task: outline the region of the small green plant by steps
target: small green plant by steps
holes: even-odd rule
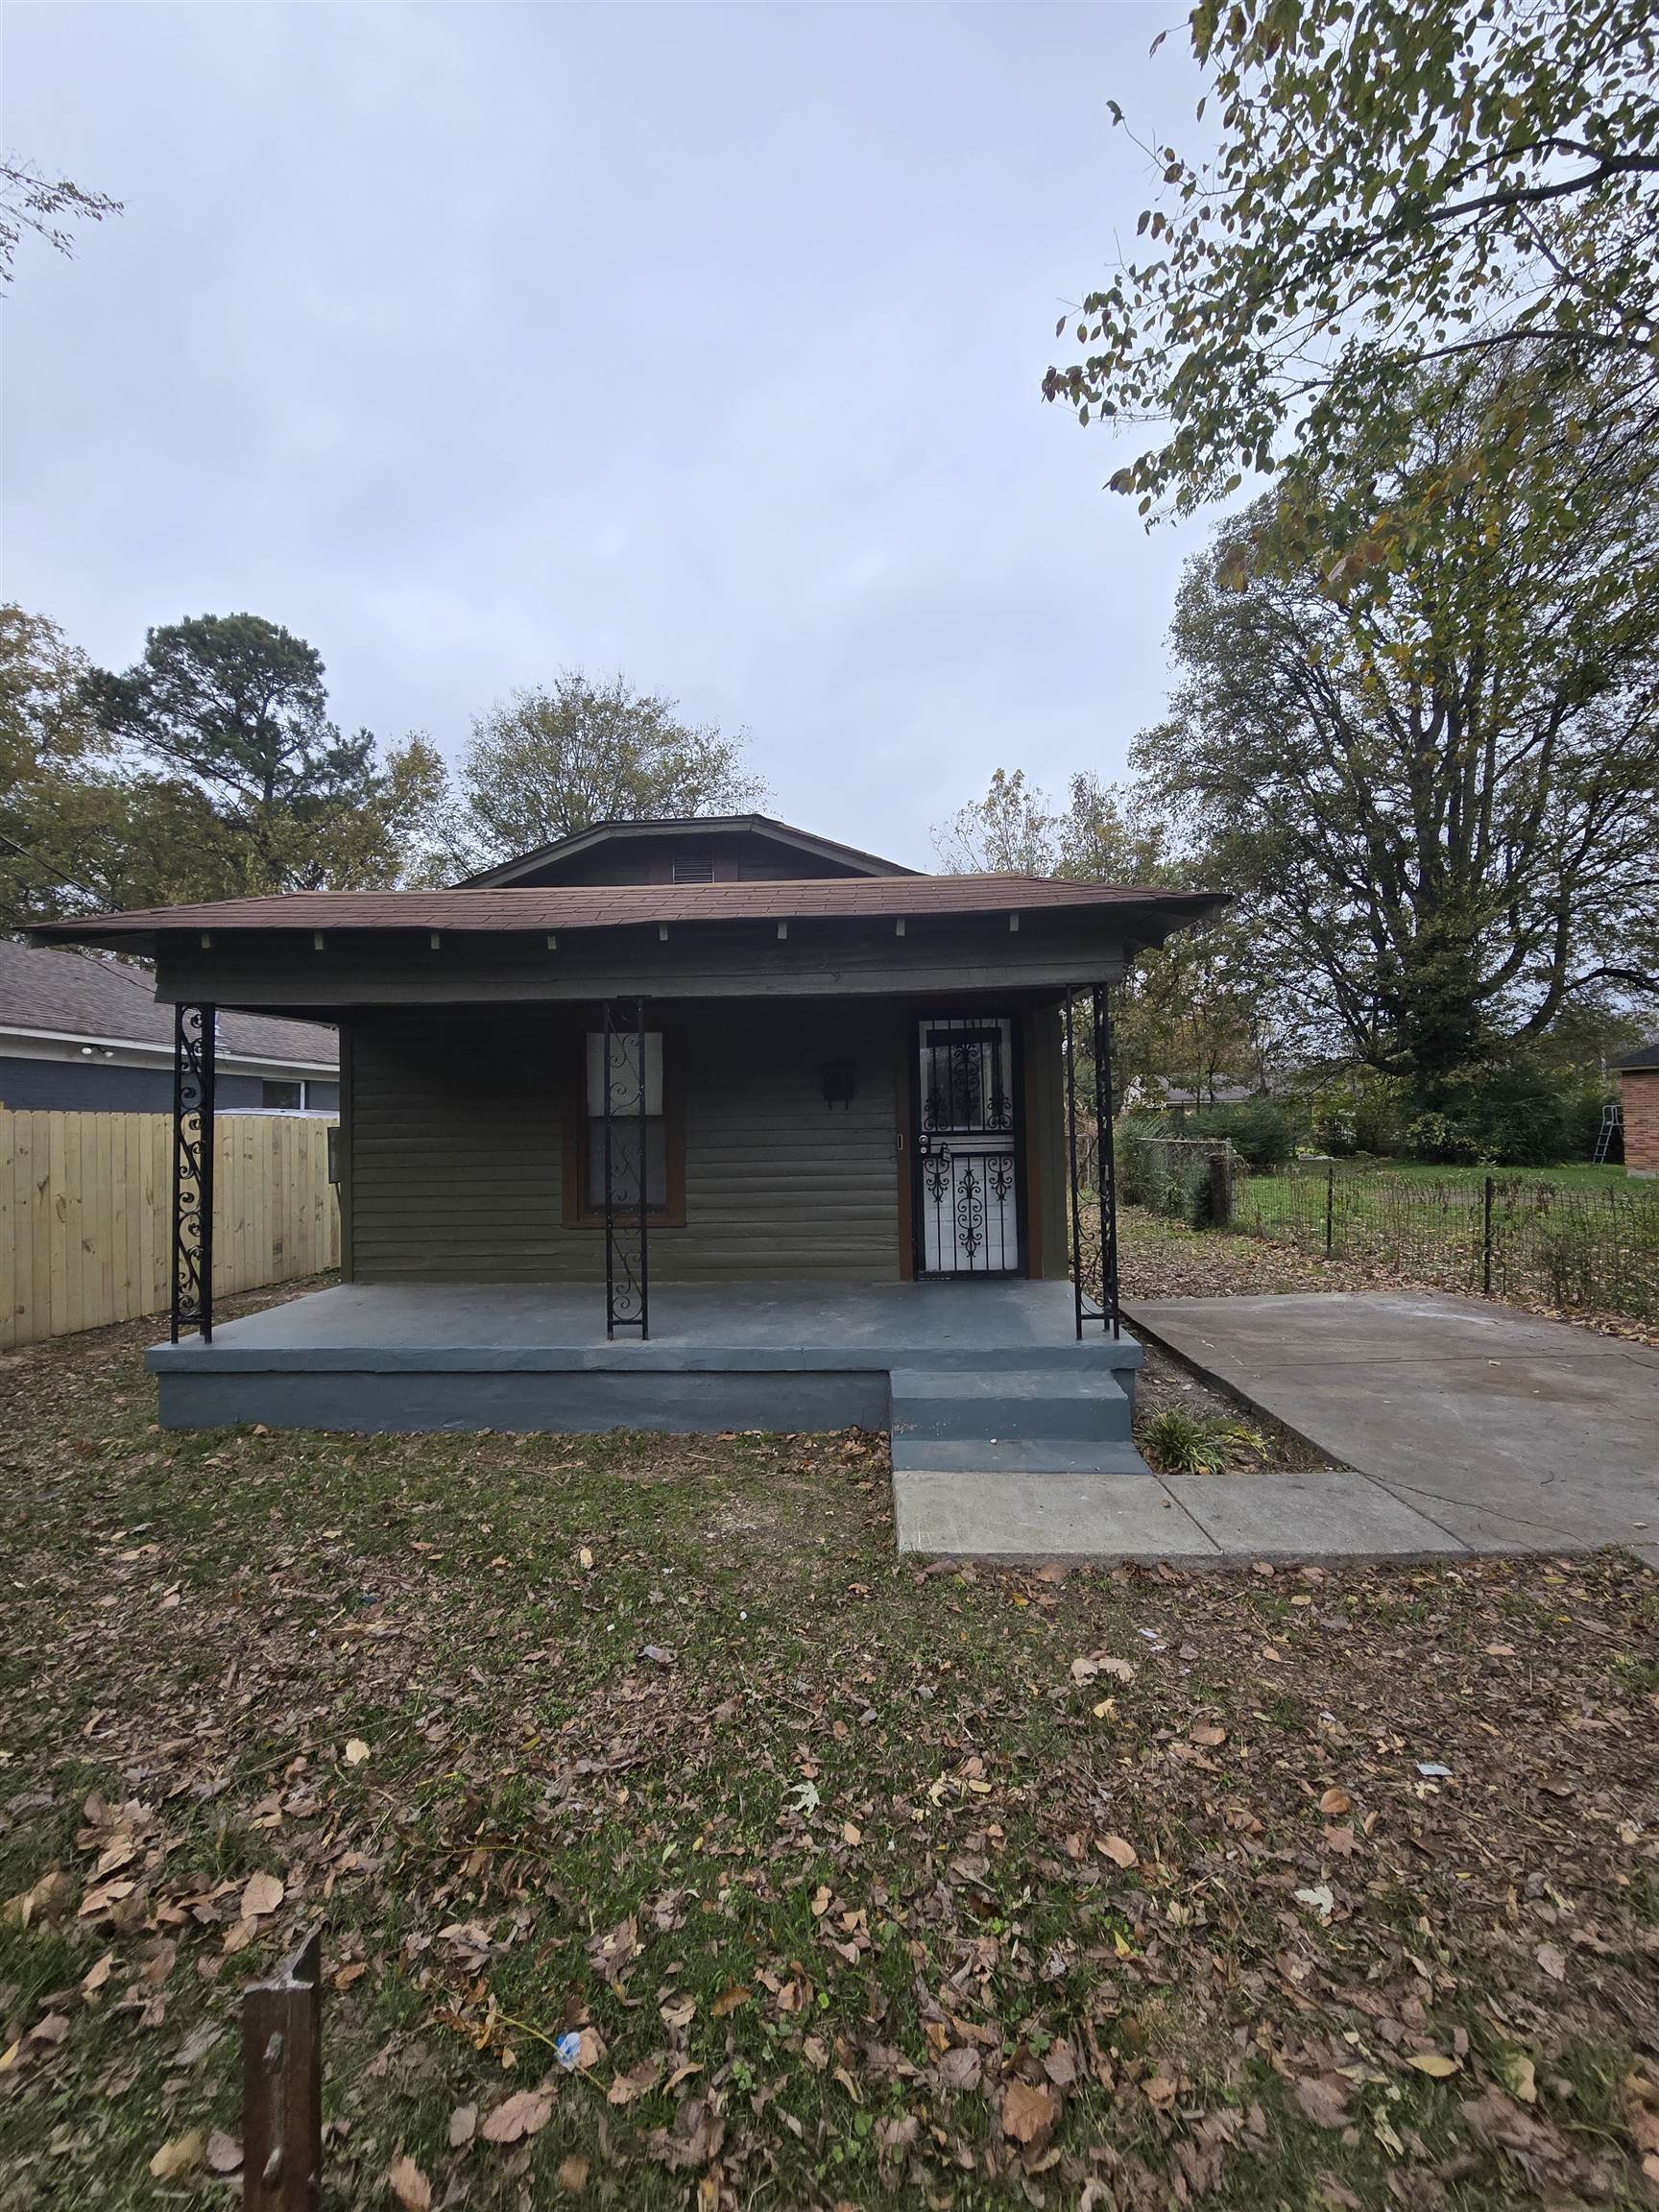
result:
[[[1216,1417],[1201,1419],[1179,1407],[1168,1407],[1152,1416],[1141,1440],[1145,1455],[1158,1472],[1214,1476],[1225,1472],[1232,1459],[1265,1456],[1268,1446],[1261,1432],[1245,1425]]]

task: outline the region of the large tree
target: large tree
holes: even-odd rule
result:
[[[1209,1099],[1223,1083],[1265,1089],[1277,1056],[1276,998],[1255,933],[1225,917],[1199,928],[1180,931],[1166,948],[1145,951],[1134,962],[1117,999],[1114,1023],[1114,1091],[1156,1100],[1170,1087],[1187,1088]],[[1178,854],[1165,825],[1146,807],[1144,794],[1080,772],[1070,779],[1066,802],[1056,805],[1021,771],[997,770],[982,800],[967,805],[935,831],[935,846],[946,867],[953,873],[1009,872],[1124,884],[1197,884],[1207,878],[1207,863],[1195,854]]]
[[[53,623],[11,604],[0,606],[0,928],[15,930],[60,913],[69,905],[98,903],[97,858],[109,830],[111,746],[84,701],[87,663]]]
[[[1246,901],[1253,924],[1295,975],[1309,1041],[1407,1079],[1420,1109],[1434,1109],[1478,1069],[1546,1034],[1570,1006],[1652,998],[1659,990],[1659,465],[1618,419],[1599,412],[1594,387],[1562,400],[1535,459],[1552,492],[1536,498],[1527,458],[1497,476],[1463,463],[1491,410],[1503,404],[1503,377],[1467,368],[1419,380],[1412,424],[1383,467],[1355,463],[1380,502],[1411,505],[1426,477],[1445,488],[1433,541],[1370,563],[1363,591],[1343,594],[1321,558],[1269,571],[1239,566],[1239,543],[1272,531],[1272,515],[1257,508],[1224,527],[1214,550],[1189,567],[1171,633],[1181,674],[1168,721],[1140,738],[1132,757],[1153,802],[1166,807]],[[1340,505],[1356,489],[1336,475],[1331,495]]]
[[[121,750],[135,804],[147,804],[175,824],[197,812],[209,827],[194,875],[194,896],[395,883],[443,784],[442,763],[422,738],[380,757],[370,731],[344,737],[328,717],[324,662],[314,646],[263,617],[239,613],[193,618],[149,631],[143,660],[123,675],[95,672],[85,687],[104,732]]]
[[[638,692],[620,675],[598,684],[578,671],[564,671],[545,688],[519,691],[477,720],[460,770],[464,803],[463,834],[483,861],[522,853],[604,821],[738,813],[764,802],[764,784],[744,770],[741,739],[727,738],[712,725],[688,725],[671,699]]]
[[[1110,483],[1148,512],[1166,502],[1186,512],[1275,466],[1315,484],[1330,462],[1365,446],[1410,407],[1418,373],[1436,360],[1481,355],[1545,384],[1602,366],[1605,397],[1649,433],[1659,424],[1659,22],[1648,0],[1199,0],[1188,25],[1218,146],[1211,158],[1190,159],[1171,145],[1147,146],[1163,193],[1140,217],[1139,243],[1070,317],[1083,359],[1049,370],[1044,389],[1090,417],[1157,428]],[[1502,453],[1518,434],[1513,414],[1496,405],[1470,450]],[[1423,478],[1413,488],[1431,512],[1444,487]],[[1425,525],[1424,513],[1395,516],[1407,537]]]

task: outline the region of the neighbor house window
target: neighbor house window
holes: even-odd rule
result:
[[[613,1200],[618,1207],[637,1207],[641,1137],[639,1043],[637,1032],[619,1032],[611,1037],[610,1064],[612,1179]],[[668,1205],[667,1135],[664,1111],[662,1037],[659,1031],[644,1034],[644,1148],[647,1208],[662,1213]],[[606,1048],[603,1032],[586,1034],[586,1166],[584,1193],[588,1212],[600,1214],[605,1207],[606,1152],[605,1122]]]
[[[302,1105],[302,1084],[298,1081],[267,1080],[262,1082],[262,1106],[269,1111],[299,1111]]]

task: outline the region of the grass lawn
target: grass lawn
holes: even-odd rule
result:
[[[1234,1576],[932,1571],[894,1559],[883,1446],[871,1438],[381,1438],[157,1432],[136,1327],[36,1348],[0,1359],[0,1481],[9,1543],[3,1589],[0,1923],[0,2200],[10,2208],[228,2203],[238,2119],[237,1992],[313,1924],[325,1931],[329,2205],[880,2206],[1313,2207],[1650,2204],[1659,2176],[1659,1580],[1627,1558]]]
[[[1122,1208],[1123,1284],[1141,1296],[1210,1296],[1247,1289],[1444,1289],[1467,1296],[1483,1292],[1484,1176],[1472,1171],[1385,1167],[1360,1171],[1339,1163],[1333,1185],[1317,1170],[1239,1177],[1235,1186],[1235,1235],[1191,1237],[1142,1208]],[[1491,1288],[1508,1304],[1648,1339],[1659,1328],[1659,1184],[1629,1180],[1621,1168],[1576,1168],[1567,1180],[1543,1174],[1497,1179],[1491,1213]],[[1258,1243],[1258,1259],[1243,1258],[1244,1243]],[[1151,1279],[1134,1286],[1137,1262]],[[1160,1287],[1172,1276],[1185,1287]]]

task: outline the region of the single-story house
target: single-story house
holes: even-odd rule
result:
[[[174,1102],[174,1022],[171,1009],[156,1004],[153,975],[130,961],[69,950],[35,948],[0,938],[0,1109],[170,1113]],[[333,1029],[311,1022],[226,1010],[219,1015],[217,1103],[220,1111],[336,1113],[339,1103],[338,1051]]]
[[[1644,1177],[1659,1176],[1659,1038],[1610,1063],[1620,1076],[1624,1164],[1628,1174]]]
[[[761,816],[597,826],[446,890],[297,893],[79,919],[37,931],[44,942],[118,948],[155,962],[156,998],[174,1010],[180,1070],[175,1343],[154,1351],[164,1422],[380,1429],[815,1428],[892,1422],[906,1447],[957,1467],[971,1448],[1004,1465],[1136,1465],[1127,1421],[1138,1350],[1118,1328],[1110,1145],[1094,1148],[1099,1181],[1081,1188],[1078,1095],[1107,1092],[1108,992],[1134,954],[1225,903],[1213,894],[1000,875],[929,876]],[[339,1026],[343,1285],[212,1331],[211,1193],[201,1185],[214,1101],[213,1015],[222,1008]]]

